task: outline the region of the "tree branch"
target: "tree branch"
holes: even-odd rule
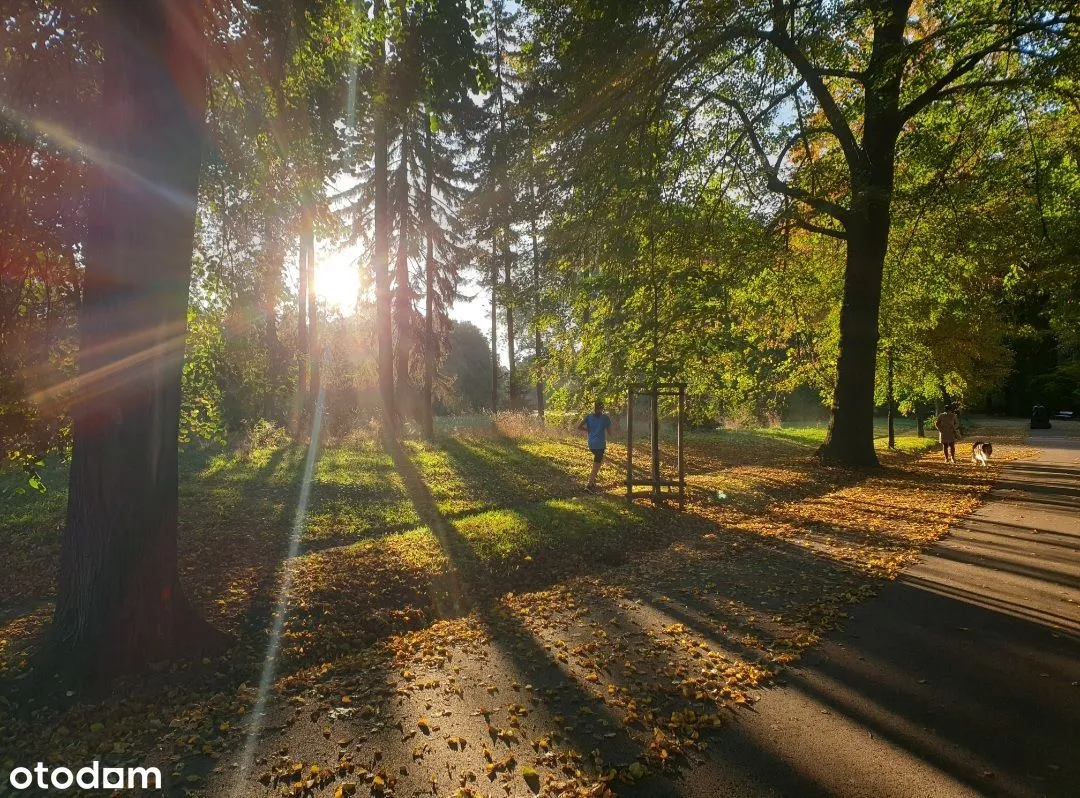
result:
[[[849,214],[846,208],[834,202],[820,198],[797,186],[794,186],[779,178],[774,172],[767,177],[767,185],[771,190],[782,194],[807,205],[817,211],[831,217],[847,228]]]
[[[865,81],[865,73],[861,71],[851,70],[836,68],[819,67],[815,69],[817,74],[824,77],[834,77],[852,80],[861,83]]]
[[[791,219],[795,225],[809,232],[829,236],[840,240],[847,241],[848,237],[846,232],[814,224],[798,218]]]
[[[820,212],[830,216],[846,227],[848,219],[848,211],[838,204],[819,198],[800,188],[789,184],[781,179],[778,173],[779,163],[774,165],[770,160],[757,133],[754,122],[740,102],[729,97],[713,93],[712,98],[732,109],[739,117],[744,131],[767,176],[767,185],[769,189],[801,202]]]
[[[907,121],[941,97],[946,90],[959,79],[973,70],[988,56],[1006,50],[1021,36],[1068,22],[1069,18],[1056,17],[1052,19],[1029,23],[1016,28],[985,46],[959,59],[948,71],[921,93],[900,109],[900,117],[902,121]]]
[[[1024,85],[1025,81],[1019,78],[1005,78],[1001,79],[993,79],[963,82],[952,85],[945,88],[939,93],[937,99],[948,96],[962,93],[968,91],[973,91],[990,88],[1015,88]]]
[[[773,45],[792,65],[801,76],[819,104],[837,139],[851,168],[863,168],[865,156],[835,99],[824,82],[819,68],[815,67],[786,32],[781,28],[768,31],[754,31],[754,35]]]

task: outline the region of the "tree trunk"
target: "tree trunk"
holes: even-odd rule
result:
[[[498,250],[496,236],[493,230],[492,239],[491,284],[491,338],[490,342],[492,375],[491,388],[491,407],[493,415],[498,412],[498,393],[499,371],[497,348],[497,301],[498,279]]]
[[[409,172],[410,146],[409,129],[406,121],[402,130],[397,180],[397,211],[399,227],[395,267],[394,308],[394,322],[396,329],[396,400],[399,413],[410,411],[412,403],[412,393],[409,368],[413,345],[412,322],[412,293],[409,271],[409,228],[410,224],[409,189]]]
[[[874,381],[878,335],[878,320],[885,253],[888,239],[888,224],[882,225],[865,218],[857,221],[853,218],[849,225],[844,290],[840,316],[840,333],[837,379],[830,426],[821,453],[823,462],[851,467],[874,467],[879,465],[874,448],[873,420],[874,408]]]
[[[535,183],[532,187],[532,211],[530,220],[533,268],[534,314],[534,368],[538,369],[542,351],[542,339],[540,323],[541,307],[540,266],[538,252],[538,241],[536,217]],[[536,397],[538,418],[542,421],[545,415],[544,394],[544,381],[538,378],[536,382]]]
[[[865,73],[864,107],[861,152],[848,158],[851,198],[847,225],[847,246],[844,291],[841,310],[839,352],[833,414],[827,438],[820,451],[822,461],[850,467],[874,467],[879,465],[874,448],[873,427],[874,387],[883,273],[891,226],[891,206],[897,141],[901,130],[900,101],[908,2],[883,3],[874,21],[873,45]]]
[[[513,292],[511,269],[511,255],[504,241],[503,261],[504,265],[504,299],[508,354],[508,403],[511,411],[519,410],[516,370],[515,336],[513,306],[512,296]]]
[[[873,47],[866,70],[862,147],[858,159],[849,162],[851,198],[847,227],[847,246],[844,289],[840,318],[839,354],[833,414],[826,440],[820,451],[822,461],[849,467],[878,467],[873,434],[874,388],[883,273],[891,226],[891,207],[897,141],[901,130],[899,108],[908,2],[899,2],[884,9],[875,22]]]
[[[498,272],[499,257],[496,236],[501,231],[506,285],[504,303],[508,332],[509,371],[508,388],[509,408],[513,410],[516,396],[512,309],[510,299],[509,273],[510,269],[508,240],[510,231],[509,219],[508,148],[505,100],[503,88],[503,52],[502,7],[500,3],[494,16],[495,58],[495,81],[493,89],[497,101],[499,134],[494,148],[496,189],[493,211],[492,272],[492,405],[495,413],[497,406],[498,366],[496,342],[497,330],[495,319],[495,299],[499,277]]]
[[[267,354],[267,389],[263,399],[263,415],[266,419],[284,421],[279,416],[278,397],[283,378],[283,357],[277,331],[277,306],[280,295],[282,253],[272,227],[269,211],[264,219],[263,240],[262,286],[260,293],[262,308],[264,344]]]
[[[315,408],[315,398],[318,394],[320,376],[319,367],[318,320],[315,281],[315,248],[313,208],[308,203],[303,213],[302,247],[305,251],[307,302],[307,336],[306,359],[308,366],[308,391],[305,404],[307,416],[312,419]]]
[[[206,68],[198,32],[204,28],[195,3],[163,4],[132,1],[105,3],[101,144],[122,169],[97,171],[85,250],[84,296],[80,312],[80,386],[73,411],[74,439],[66,522],[62,537],[53,640],[61,663],[91,679],[137,668],[148,662],[178,656],[200,656],[223,645],[227,638],[202,621],[182,591],[177,568],[178,472],[177,444],[187,306],[206,101]]]
[[[433,188],[433,169],[432,157],[433,145],[430,122],[425,129],[426,144],[424,155],[427,160],[425,168],[424,204],[425,257],[425,302],[424,377],[422,403],[422,417],[423,434],[429,441],[434,439],[433,404],[433,385],[435,377],[436,356],[438,345],[434,322],[435,292],[437,283],[434,250],[432,200]]]
[[[376,334],[378,345],[378,367],[380,390],[383,402],[384,422],[387,430],[393,431],[397,425],[397,414],[394,395],[393,352],[390,281],[388,257],[390,232],[388,198],[388,136],[387,105],[388,79],[385,60],[385,41],[381,36],[373,47],[373,63],[377,84],[374,100],[374,217],[373,267],[376,292]],[[382,19],[385,8],[384,0],[374,0],[373,11],[376,20]]]
[[[302,233],[299,238],[298,255],[298,320],[296,353],[297,367],[297,387],[293,413],[293,434],[299,436],[304,426],[303,420],[308,404],[308,377],[309,373],[308,362],[308,333],[307,318],[308,298],[308,284],[307,251]]]

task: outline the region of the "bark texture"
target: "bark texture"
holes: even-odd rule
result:
[[[182,591],[177,568],[178,462],[177,444],[183,354],[206,99],[206,74],[202,46],[200,7],[196,2],[157,3],[113,0],[102,7],[104,63],[100,146],[110,155],[107,165],[97,168],[85,253],[85,287],[80,313],[80,386],[74,414],[74,442],[67,515],[62,541],[54,632],[56,651],[66,665],[92,678],[135,669],[148,662],[178,656],[193,656],[222,645],[226,639],[199,618]]]

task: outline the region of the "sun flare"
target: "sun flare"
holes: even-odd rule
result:
[[[357,249],[352,246],[334,251],[317,252],[315,272],[315,290],[318,298],[332,309],[346,316],[350,315],[354,312],[361,284]]]

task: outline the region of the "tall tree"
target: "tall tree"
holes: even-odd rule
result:
[[[410,235],[413,231],[412,221],[414,217],[410,187],[410,169],[414,156],[412,149],[413,127],[413,114],[407,112],[401,122],[401,133],[398,143],[399,157],[392,188],[395,199],[394,213],[397,225],[397,243],[394,274],[394,314],[393,319],[396,332],[395,351],[395,370],[397,405],[403,413],[413,406],[413,397],[410,364],[414,344],[413,321],[415,296],[410,275],[410,247],[415,244]]]
[[[531,371],[535,381],[535,402],[539,418],[543,419],[545,412],[545,387],[542,373],[544,336],[546,319],[544,308],[544,276],[548,270],[546,262],[541,261],[541,246],[548,179],[545,171],[548,164],[544,151],[545,136],[544,125],[550,121],[545,112],[554,102],[547,93],[548,85],[545,79],[545,68],[541,59],[542,49],[529,40],[529,19],[521,15],[519,22],[523,29],[521,46],[515,62],[520,91],[512,110],[512,126],[514,137],[519,143],[512,160],[512,181],[521,188],[515,217],[528,239],[528,246],[522,248],[521,260],[530,264],[529,274],[521,274],[522,289],[517,292],[518,296],[529,301],[522,305],[523,314],[533,334]]]
[[[897,153],[927,107],[971,93],[992,91],[1055,75],[1073,46],[1077,23],[1072,0],[1002,11],[997,5],[976,2],[915,4],[910,0],[873,0],[858,4],[780,0],[732,6],[707,2],[693,14],[685,14],[680,3],[629,3],[612,6],[584,1],[574,14],[565,14],[553,3],[539,2],[542,20],[556,32],[551,41],[564,43],[560,57],[567,74],[580,74],[586,62],[599,67],[577,91],[578,109],[569,115],[575,127],[610,128],[609,147],[632,134],[609,126],[629,104],[660,107],[675,100],[685,109],[683,123],[673,126],[668,153],[711,142],[717,165],[735,160],[756,164],[757,181],[745,181],[741,189],[753,194],[755,182],[792,201],[798,223],[816,233],[843,240],[846,248],[833,418],[821,454],[824,460],[850,466],[877,465],[873,444],[874,380],[883,271],[892,223],[891,209]],[[798,168],[789,155],[806,154]]]
[[[487,271],[491,294],[493,379],[492,388],[492,409],[497,411],[498,377],[497,336],[497,309],[501,303],[507,338],[509,409],[516,410],[520,404],[517,368],[515,319],[514,240],[515,189],[511,179],[511,158],[514,141],[511,126],[511,107],[519,94],[519,81],[510,62],[519,44],[518,12],[509,10],[504,0],[491,0],[488,8],[489,28],[480,43],[481,52],[488,65],[488,81],[486,95],[481,105],[484,117],[480,156],[482,173],[478,185],[478,203],[481,209],[476,218],[484,220],[483,237],[491,242],[491,253]]]
[[[306,303],[306,345],[304,354],[307,370],[307,394],[304,398],[306,411],[310,417],[314,412],[319,386],[320,347],[318,335],[318,314],[315,278],[316,268],[316,257],[313,202],[305,202],[301,208],[301,226],[300,247],[304,254],[305,279],[306,297],[301,297]]]
[[[422,347],[424,365],[422,419],[426,435],[434,436],[433,413],[434,391],[438,368],[448,348],[451,325],[449,310],[458,295],[459,272],[468,261],[471,250],[466,244],[466,231],[461,215],[467,183],[463,165],[464,149],[472,122],[471,101],[465,93],[450,95],[440,101],[434,96],[428,106],[429,111],[419,162],[424,178],[424,187],[420,203],[420,227],[423,232],[424,250],[423,270],[425,306],[424,335]],[[441,115],[436,112],[440,107],[445,110]]]
[[[137,0],[113,0],[102,5],[104,69],[98,146],[109,156],[95,166],[95,188],[85,252],[85,284],[80,311],[79,398],[74,414],[74,439],[67,516],[63,534],[54,629],[56,644],[68,661],[100,671],[132,668],[146,662],[177,655],[190,656],[222,644],[223,638],[199,618],[180,585],[177,563],[178,472],[177,453],[182,358],[206,100],[205,20],[200,2],[148,3]]]
[[[374,189],[373,193],[374,211],[373,269],[376,294],[376,333],[378,344],[378,366],[380,389],[383,402],[384,422],[389,432],[397,428],[398,414],[395,400],[393,342],[389,263],[390,213],[388,186],[389,152],[389,102],[390,80],[386,57],[386,10],[384,0],[374,0],[373,11],[375,26],[372,61],[375,84],[373,107],[374,168],[373,173]]]
[[[302,230],[299,242],[297,264],[298,279],[297,312],[297,388],[294,404],[294,433],[299,433],[302,427],[302,418],[307,408],[307,400],[309,389],[310,354],[308,328],[309,298],[309,253],[306,243],[306,238]]]
[[[390,213],[388,224],[394,247],[394,262],[390,282],[394,377],[397,411],[423,420],[430,410],[429,389],[417,390],[419,382],[426,383],[428,350],[437,363],[446,333],[439,319],[456,294],[456,273],[461,261],[461,233],[456,215],[464,182],[465,141],[476,110],[468,94],[477,89],[477,66],[472,29],[476,22],[471,5],[457,0],[398,0],[388,11],[387,46],[382,66],[386,76],[386,167]],[[358,183],[340,195],[350,202],[342,211],[355,217],[358,228],[367,224],[371,216],[364,209],[371,205],[379,182],[367,164],[358,163],[354,171]],[[417,305],[421,287],[432,304],[432,316],[421,325]],[[413,363],[424,360],[424,375],[413,375]]]

